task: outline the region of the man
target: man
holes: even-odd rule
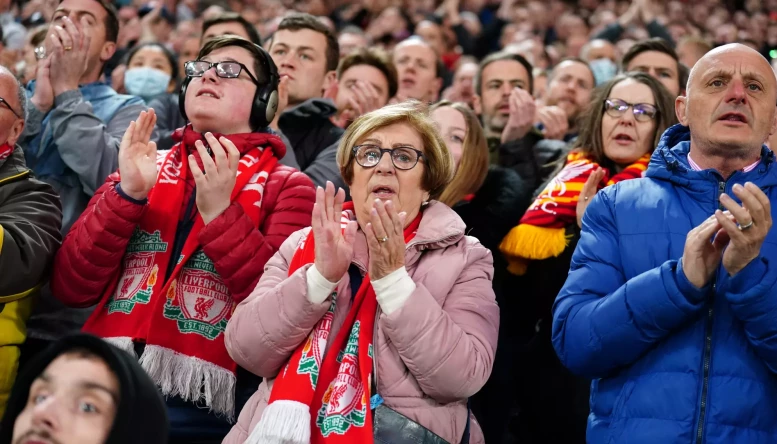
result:
[[[132,355],[90,335],[77,334],[62,338],[33,359],[20,375],[0,427],[0,444],[54,443],[59,444],[167,444],[168,415],[163,401],[154,384]]]
[[[25,164],[23,151],[16,143],[24,128],[27,107],[24,86],[5,68],[0,68],[0,148],[0,333],[0,409],[1,416],[15,378],[19,356],[19,346],[24,342],[26,334],[25,323],[29,316],[40,285],[47,277],[47,271],[61,240],[60,230],[62,218],[61,204],[58,197],[50,185],[35,179]]]
[[[149,139],[154,123],[154,111],[143,112],[125,133],[119,153],[119,170],[107,179],[66,238],[55,260],[51,282],[55,295],[71,307],[99,304],[83,328],[135,354],[165,396],[172,419],[171,439],[175,442],[221,443],[239,406],[259,386],[255,376],[240,373],[224,347],[224,330],[236,305],[252,291],[263,273],[264,265],[291,233],[309,225],[315,196],[314,186],[304,174],[277,163],[287,149],[278,137],[265,130],[274,112],[266,106],[279,81],[272,74],[271,59],[263,49],[240,37],[222,36],[209,39],[190,68],[181,101],[190,125],[178,131],[179,144],[169,152],[159,153]]]
[[[435,16],[433,17],[422,20],[416,25],[414,34],[420,37],[432,47],[438,57],[445,55],[446,49],[446,42],[442,25]]]
[[[622,58],[622,72],[637,71],[647,73],[663,84],[674,98],[680,95],[685,89],[688,79],[681,77],[681,66],[676,52],[665,40],[656,38],[636,42]]]
[[[289,141],[301,170],[309,176],[317,186],[325,186],[327,181],[331,181],[345,189],[336,161],[336,146],[344,131],[329,120],[337,111],[333,101],[324,98],[324,91],[328,90],[336,80],[336,70],[339,60],[339,49],[334,33],[314,16],[302,13],[288,15],[283,19],[273,37],[269,51],[278,68],[280,75],[284,78],[280,92],[287,91],[287,107],[277,118],[276,126]],[[281,105],[285,94],[281,94]]]
[[[417,37],[411,37],[394,46],[393,55],[393,61],[397,69],[399,82],[398,90],[395,101],[403,101],[409,99],[419,100],[423,102],[431,103],[437,100],[443,82],[444,66],[432,46],[425,41]]]
[[[387,105],[389,99],[395,95],[397,90],[397,75],[396,70],[388,54],[381,50],[364,48],[356,51],[342,59],[338,67],[337,74],[338,79],[333,92],[335,104],[338,110],[337,114],[331,120],[340,127],[347,128],[355,119],[364,114]]]
[[[593,72],[586,62],[580,59],[566,59],[557,64],[550,74],[546,102],[547,106],[556,106],[562,109],[566,115],[568,127],[566,133],[557,138],[567,141],[576,135],[578,131],[577,125],[578,117],[588,105],[592,90],[595,86],[595,80]]]
[[[238,13],[228,12],[203,21],[202,34],[200,45],[201,46],[206,42],[214,37],[228,34],[237,36],[248,40],[257,45],[261,46],[262,42],[259,34],[252,24],[249,22]]]
[[[572,104],[583,99],[578,92],[578,80],[592,88],[593,77],[589,69],[587,77],[578,72],[577,66],[570,66],[568,60],[559,64],[550,76],[555,79],[559,76],[568,81],[550,81],[547,102],[549,106],[538,107],[532,95],[533,90],[532,67],[522,56],[505,53],[496,53],[483,60],[475,83],[477,95],[474,108],[481,114],[490,152],[491,163],[514,169],[522,177],[529,187],[539,187],[553,170],[551,164],[567,151],[566,144],[563,140],[569,131],[568,114],[560,105],[560,98],[565,98],[565,105],[571,112],[576,111]],[[572,91],[564,95],[567,90]]]
[[[677,48],[677,54],[680,62],[686,66],[692,68],[699,59],[712,49],[712,45],[704,39],[697,37],[687,37],[679,42]]]
[[[453,101],[463,102],[472,107],[474,106],[475,90],[475,80],[479,67],[477,61],[472,60],[464,60],[460,61],[458,66],[454,73],[452,85],[443,92],[443,99]]]
[[[615,46],[609,41],[602,39],[596,39],[589,42],[582,48],[580,56],[582,60],[586,61],[595,75],[596,85],[599,85],[608,81],[617,74],[618,70],[616,51]]]
[[[338,39],[339,55],[341,59],[355,51],[362,48],[366,48],[371,43],[368,37],[362,29],[356,26],[350,25],[343,28],[340,32]]]
[[[103,0],[62,0],[54,13],[45,42],[46,58],[39,61],[36,81],[28,86],[29,104],[27,122],[18,143],[24,148],[27,164],[40,179],[52,185],[61,198],[63,213],[62,234],[67,233],[75,221],[85,209],[92,195],[118,166],[118,148],[122,136],[132,120],[146,108],[142,100],[134,96],[120,95],[100,80],[104,65],[115,52],[119,25],[115,9]],[[30,339],[23,350],[31,355],[46,346],[48,342],[80,328],[90,313],[88,309],[77,310],[67,309],[54,299],[45,286],[28,325]]]
[[[687,94],[676,99],[676,112],[681,124],[667,130],[643,179],[621,182],[596,194],[596,186],[584,191],[585,206],[581,238],[573,255],[571,269],[553,308],[553,343],[562,363],[574,372],[593,380],[587,441],[597,443],[663,443],[754,444],[775,442],[777,427],[774,414],[777,404],[777,346],[773,340],[777,335],[777,248],[777,233],[771,230],[776,207],[769,204],[777,198],[777,165],[763,142],[776,131],[777,81],[767,61],[758,52],[737,43],[717,48],[701,58],[691,72]]]

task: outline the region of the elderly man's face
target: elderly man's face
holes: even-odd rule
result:
[[[98,358],[80,356],[76,354],[63,354],[50,363],[41,375],[35,380],[30,388],[27,404],[15,421],[13,432],[13,440],[14,444],[37,443],[41,442],[64,444],[104,444],[114,422],[119,398],[119,382],[107,364]]]
[[[18,98],[18,87],[13,75],[4,69],[0,70],[0,97],[5,101],[0,108],[0,144],[7,143],[12,146],[16,143],[24,127],[24,119],[19,117],[22,112],[21,105]]]
[[[730,158],[744,157],[761,146],[775,130],[775,105],[777,101],[777,80],[768,62],[757,52],[742,45],[727,45],[710,52],[696,64],[689,80],[688,98],[679,97],[675,105],[679,122],[690,127],[693,144],[713,155]]]

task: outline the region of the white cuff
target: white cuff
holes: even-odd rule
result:
[[[409,275],[404,266],[382,278],[371,282],[372,286],[376,293],[377,300],[383,312],[389,315],[400,308],[416,288],[415,283]]]
[[[336,288],[339,282],[333,283],[329,281],[316,269],[315,265],[313,265],[306,271],[307,285],[307,297],[309,301],[315,304],[319,304],[325,301]]]

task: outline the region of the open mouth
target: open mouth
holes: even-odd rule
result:
[[[619,134],[614,137],[614,140],[621,142],[633,142],[634,138],[626,134]]]
[[[203,89],[198,92],[197,97],[209,97],[218,99],[219,98],[215,91],[208,89]]]
[[[381,185],[373,188],[371,193],[381,199],[388,198],[396,194],[395,190],[389,186]]]
[[[406,88],[410,88],[416,85],[416,81],[412,79],[404,79],[401,81],[401,85]]]
[[[726,122],[738,123],[742,123],[747,124],[747,118],[743,114],[739,113],[732,112],[730,113],[726,113],[721,116],[718,120]]]

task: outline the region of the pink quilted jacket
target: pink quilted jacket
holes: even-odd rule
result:
[[[466,424],[466,399],[476,393],[486,382],[491,372],[497,343],[499,313],[492,287],[493,265],[490,252],[475,239],[464,235],[465,225],[455,212],[443,204],[432,202],[425,210],[416,236],[407,247],[405,258],[406,267],[417,287],[404,306],[389,316],[380,312],[376,339],[377,388],[388,406],[424,426],[453,444],[460,443]],[[306,297],[306,265],[288,277],[288,266],[299,242],[304,238],[307,229],[293,234],[267,264],[263,275],[254,292],[238,306],[226,329],[226,346],[231,356],[239,365],[266,379],[241,412],[238,421],[224,441],[228,444],[243,443],[258,422],[268,401],[274,377],[328,309],[330,303],[312,304]],[[338,301],[331,337],[337,335],[350,303],[349,277],[346,273],[338,288]],[[363,270],[367,269],[369,255],[365,238],[360,230],[357,238],[353,263]],[[477,444],[485,442],[480,427],[473,418],[470,443]]]

